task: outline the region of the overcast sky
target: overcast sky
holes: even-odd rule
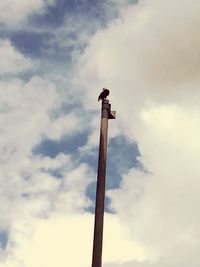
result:
[[[100,0],[0,0],[0,180],[0,267],[91,267],[95,192],[99,134],[100,103],[96,100],[103,87],[111,89],[109,98],[113,110],[117,111],[117,119],[109,122],[109,133],[105,223],[103,255],[103,267],[198,267],[200,260],[200,207],[199,203],[200,173],[199,163],[200,151],[200,0],[195,0]]]

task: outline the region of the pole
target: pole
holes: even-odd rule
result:
[[[114,119],[115,117],[115,112],[111,112],[110,109],[111,105],[110,105],[108,100],[104,99],[103,101],[102,99],[101,120],[100,132],[99,151],[98,167],[97,184],[96,197],[95,218],[94,229],[93,250],[92,263],[92,267],[101,267],[102,265],[102,253],[103,233],[104,211],[105,189],[106,170],[107,148],[108,126],[108,119]]]

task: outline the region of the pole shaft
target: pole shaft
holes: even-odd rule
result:
[[[101,267],[102,265],[102,254],[103,232],[104,210],[105,190],[106,170],[107,148],[108,125],[108,117],[110,112],[110,108],[109,101],[107,100],[103,100],[102,104],[101,123],[100,130],[99,153],[98,168],[97,182],[96,199],[95,218],[94,233],[93,248],[92,267]]]

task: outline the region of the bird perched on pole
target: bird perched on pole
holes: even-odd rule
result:
[[[103,90],[100,94],[98,98],[98,101],[102,100],[102,101],[106,99],[110,92],[108,89],[104,88],[103,89]]]

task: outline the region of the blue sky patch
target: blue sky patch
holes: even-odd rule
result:
[[[64,22],[66,16],[69,15],[73,15],[77,14],[81,16],[87,16],[87,18],[95,18],[95,20],[102,20],[102,16],[104,19],[106,14],[106,10],[104,7],[105,0],[99,1],[101,0],[87,0],[83,1],[77,0],[72,1],[70,0],[57,0],[55,5],[53,6],[49,6],[44,14],[40,15],[34,15],[32,18],[32,23],[38,26],[55,27],[55,28],[61,26]]]
[[[49,156],[50,158],[54,158],[60,153],[68,154],[72,154],[72,155],[77,152],[78,148],[83,146],[85,145],[87,141],[88,133],[86,132],[82,133],[75,134],[71,136],[67,136],[60,139],[59,141],[55,140],[46,139],[44,140],[39,144],[34,147],[32,152],[36,155]]]
[[[134,144],[128,142],[123,136],[119,136],[110,140],[108,148],[107,169],[107,189],[111,189],[119,187],[119,184],[121,179],[121,175],[125,173],[131,168],[135,167],[135,169],[138,165],[138,161],[137,158],[140,154],[139,153],[138,147],[136,143]]]
[[[6,231],[2,231],[1,229],[0,234],[0,248],[5,249],[8,241],[8,233]]]
[[[26,55],[30,55],[33,57],[40,57],[45,47],[46,46],[47,46],[49,39],[53,36],[49,33],[45,33],[27,32],[20,31],[12,34],[11,39],[11,41],[16,48],[17,49],[22,53]]]

